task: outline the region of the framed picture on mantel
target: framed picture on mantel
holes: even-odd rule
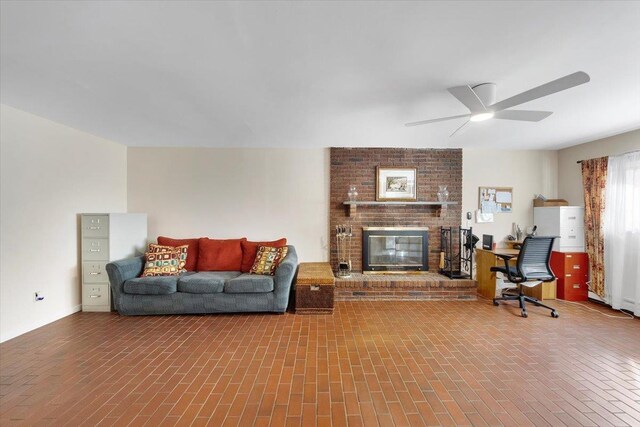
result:
[[[417,169],[415,168],[376,167],[377,174],[376,185],[376,201],[417,201],[417,185],[416,183]]]

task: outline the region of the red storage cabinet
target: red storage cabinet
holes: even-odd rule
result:
[[[550,265],[552,270],[557,278],[557,298],[572,301],[584,301],[588,300],[588,288],[587,283],[589,279],[589,266],[587,253],[583,252],[559,252],[553,251],[551,256]]]

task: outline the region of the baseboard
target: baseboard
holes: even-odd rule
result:
[[[3,343],[17,337],[42,327],[59,320],[63,318],[81,311],[83,305],[79,304],[71,307],[65,310],[62,310],[54,314],[51,319],[47,320],[43,323],[36,326],[30,327],[29,329],[20,331],[12,331],[10,332],[0,340],[0,343]]]
[[[591,291],[588,291],[588,297],[593,300],[601,302],[605,302],[605,300],[603,299],[598,295]]]

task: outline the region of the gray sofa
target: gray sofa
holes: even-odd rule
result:
[[[273,312],[284,313],[287,308],[291,286],[296,273],[298,261],[294,246],[288,246],[288,253],[278,267],[274,276],[254,275],[237,271],[217,272],[189,272],[176,276],[139,277],[143,270],[144,257],[129,258],[109,263],[106,268],[109,277],[115,309],[122,315],[192,314],[238,312]]]

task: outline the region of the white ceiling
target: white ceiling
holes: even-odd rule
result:
[[[561,148],[640,127],[640,2],[256,2],[1,2],[1,102],[44,117],[130,146],[301,147],[351,146]],[[554,110],[554,115],[539,123],[492,120],[476,124],[458,137],[448,138],[464,119],[405,129],[402,123],[469,112],[445,90],[454,85],[497,82],[499,100],[581,69],[591,75],[590,83],[522,105],[524,109]]]

